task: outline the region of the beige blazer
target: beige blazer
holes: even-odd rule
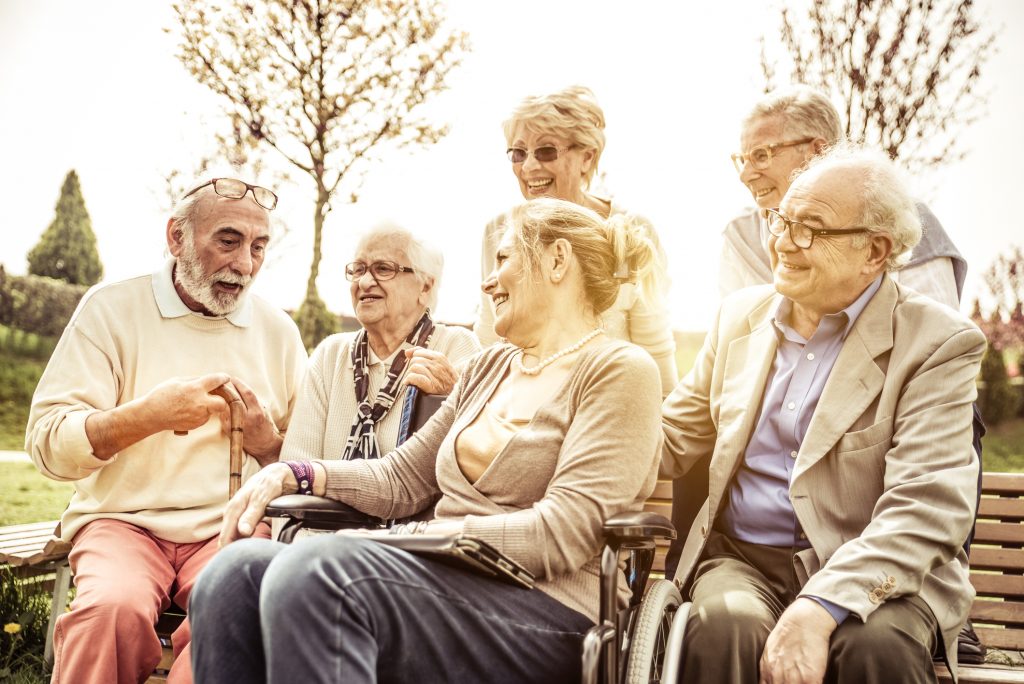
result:
[[[972,447],[972,403],[976,397],[975,380],[985,346],[985,336],[965,317],[885,278],[880,288],[851,329],[826,384],[797,457],[790,487],[791,503],[811,545],[793,560],[805,594],[817,596],[845,607],[865,621],[885,600],[919,594],[937,617],[951,664],[955,668],[955,640],[974,597],[962,544],[973,522],[979,463]],[[689,532],[675,577],[681,581],[691,576],[749,440],[778,343],[771,319],[781,298],[770,286],[744,289],[725,300],[693,369],[663,404],[663,475],[678,477],[701,457],[711,453],[709,496]]]

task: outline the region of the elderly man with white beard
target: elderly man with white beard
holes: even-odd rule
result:
[[[225,401],[209,392],[230,380],[245,402],[243,479],[277,460],[307,358],[297,329],[286,313],[247,292],[262,265],[270,238],[270,212],[278,201],[273,191],[238,180],[220,177],[197,186],[180,200],[167,223],[166,237],[171,259],[156,273],[96,287],[86,294],[60,339],[34,394],[25,446],[39,470],[50,478],[74,482],[75,492],[61,522],[61,536],[73,545],[69,558],[78,592],[70,610],[56,622],[54,682],[144,682],[161,658],[161,648],[154,628],[158,615],[173,602],[185,608],[196,576],[215,553],[227,492],[229,464]],[[191,681],[188,655],[176,659],[168,681]],[[176,655],[186,648],[191,633],[186,620],[172,637]]]

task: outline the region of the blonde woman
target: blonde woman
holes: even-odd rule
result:
[[[649,223],[627,213],[622,207],[589,191],[605,145],[603,112],[590,89],[580,86],[572,86],[548,95],[526,97],[503,124],[509,160],[523,197],[528,200],[544,197],[561,199],[590,209],[603,218],[624,215],[632,222],[644,223],[646,235],[654,245],[662,272],[666,263],[666,257],[658,242],[656,233]],[[674,341],[662,295],[667,288],[667,277],[658,277],[646,299],[639,297],[636,286],[627,282],[620,288],[616,301],[602,314],[602,324],[609,336],[633,342],[646,350],[658,365],[663,397],[670,393],[677,381]],[[499,216],[485,228],[481,264],[483,278],[493,269],[495,249],[504,232],[505,216]],[[494,329],[495,318],[490,299],[484,295],[474,330],[484,346],[494,343],[500,336]],[[617,265],[617,273],[625,280],[632,265],[625,263]]]
[[[413,531],[465,533],[489,543],[536,575],[536,589],[527,591],[359,537],[322,534],[288,546],[255,538],[227,545],[197,583],[192,603],[194,662],[197,682],[386,681],[566,682],[579,680],[581,638],[597,619],[602,521],[615,514],[639,510],[655,484],[661,445],[660,396],[657,367],[645,351],[610,336],[601,328],[601,316],[619,297],[618,265],[634,264],[631,279],[640,296],[653,287],[658,255],[645,230],[618,216],[607,222],[595,213],[568,202],[546,199],[513,208],[494,256],[496,265],[482,286],[496,306],[495,328],[509,343],[492,346],[471,360],[445,404],[413,438],[379,460],[311,460],[313,493],[337,499],[373,515],[391,518],[411,515],[440,495],[435,519]],[[221,543],[249,535],[271,499],[299,488],[291,468],[275,463],[247,483],[227,507]],[[623,606],[629,593],[621,576],[619,593]]]

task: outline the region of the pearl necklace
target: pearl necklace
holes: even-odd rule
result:
[[[598,327],[587,334],[578,341],[572,345],[555,352],[539,362],[536,366],[528,368],[523,365],[522,360],[523,353],[520,349],[520,354],[514,358],[516,369],[521,373],[528,376],[536,376],[546,367],[561,358],[578,351],[590,341],[604,332],[603,328]]]

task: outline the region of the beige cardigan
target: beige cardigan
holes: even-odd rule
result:
[[[470,361],[458,385],[434,417],[406,443],[380,460],[324,461],[328,474],[327,495],[380,517],[396,518],[415,513],[442,493],[436,512],[438,519],[464,519],[464,532],[491,543],[538,576],[537,588],[596,621],[598,612],[599,564],[602,520],[618,513],[639,510],[655,486],[661,442],[659,372],[649,355],[634,345],[614,340],[584,351],[566,382],[511,441],[473,485],[466,480],[457,464],[454,447],[458,432],[473,422],[507,372],[516,349],[509,345],[492,346]],[[619,596],[627,595],[622,577]]]

